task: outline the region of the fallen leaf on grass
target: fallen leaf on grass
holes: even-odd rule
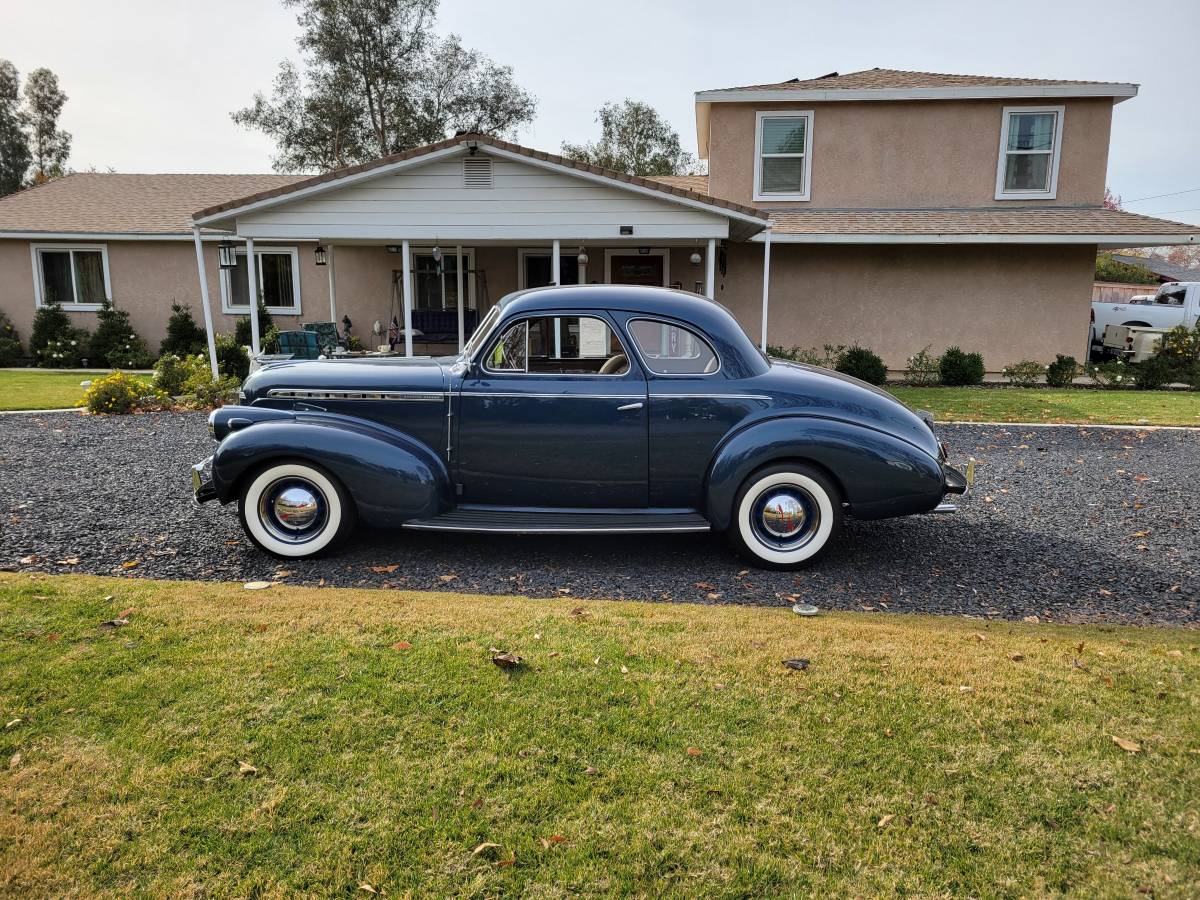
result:
[[[877,823],[877,828],[882,828],[889,824],[896,816],[893,814],[886,814],[879,819]]]
[[[483,842],[476,847],[472,852],[472,856],[477,856],[489,850],[498,849],[502,846],[498,843],[488,842]]]
[[[1025,658],[1024,654],[1020,653],[1014,653],[1009,657],[1011,661],[1018,662],[1023,661]]]
[[[14,727],[22,722],[22,718],[15,718],[7,722],[5,726],[6,730]]]
[[[371,571],[377,574],[390,574],[394,572],[399,568],[399,564],[392,564],[390,565],[374,566],[370,567]]]
[[[496,864],[497,867],[507,867],[515,865],[515,854],[507,859],[498,861]]]
[[[1110,735],[1111,741],[1123,750],[1129,753],[1134,754],[1138,753],[1142,751],[1142,747],[1135,742],[1114,735]]]
[[[243,777],[255,775],[259,772],[256,767],[248,762],[244,761],[239,761],[238,774]]]
[[[363,882],[358,885],[359,890],[367,893],[378,894],[379,892],[374,886],[367,882]]]
[[[694,747],[688,747],[686,751],[688,755],[694,758],[702,755],[702,751],[698,748]]]
[[[544,849],[549,849],[553,846],[565,842],[565,838],[559,835],[555,834],[541,839],[541,843]]]
[[[595,767],[590,765],[585,768],[584,773],[587,775],[594,775],[598,774],[599,770]]]
[[[799,671],[804,671],[810,666],[810,661],[806,658],[794,658],[782,660],[782,665],[788,668]]]
[[[491,659],[494,664],[503,669],[514,669],[521,665],[523,661],[522,657],[509,651],[502,651],[494,647],[489,649],[492,655]]]
[[[411,649],[413,645],[409,642],[405,641],[400,641],[392,644],[392,649],[399,651],[403,651]]]
[[[113,629],[121,627],[128,624],[128,619],[119,617],[99,623],[99,627]]]
[[[252,581],[244,584],[244,589],[249,590],[259,590],[271,588],[273,586],[273,582],[263,581]]]
[[[11,756],[8,764],[10,769],[14,768],[19,765],[22,759],[22,754],[18,751]]]

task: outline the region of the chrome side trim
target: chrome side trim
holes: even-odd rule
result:
[[[282,399],[313,400],[393,401],[414,402],[442,402],[447,396],[446,392],[422,391],[369,391],[314,389],[272,389],[268,392],[267,397]]]
[[[665,393],[663,394],[651,394],[649,399],[654,400],[689,399],[732,400],[772,401],[771,396],[761,395],[738,394],[694,393]]]
[[[711,531],[711,525],[681,526],[652,526],[597,528],[562,526],[473,526],[403,523],[400,527],[416,530],[485,533],[554,534],[617,534],[640,533],[694,533]]]
[[[550,393],[528,392],[498,392],[477,390],[469,391],[460,391],[462,396],[469,396],[507,398],[562,399],[593,399],[616,400],[642,400],[645,395],[639,394],[629,395],[617,394]]]

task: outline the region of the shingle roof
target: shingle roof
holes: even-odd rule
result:
[[[781,210],[772,212],[774,234],[861,235],[885,234],[897,235],[1178,235],[1183,239],[1200,232],[1200,227],[1097,207],[1043,207],[1016,209],[988,208],[927,209],[833,209]]]
[[[1112,254],[1113,259],[1125,263],[1144,267],[1156,275],[1170,281],[1193,281],[1200,280],[1200,269],[1172,264],[1156,257],[1144,257],[1120,254]],[[1200,225],[1195,229],[1200,232]]]
[[[84,173],[70,175],[0,199],[0,232],[95,234],[189,234],[191,230],[191,212],[200,206],[221,202],[253,192],[295,183],[306,176],[265,174],[117,174]]]
[[[682,176],[646,176],[654,181],[707,195],[709,190],[709,175],[684,175]]]
[[[1109,82],[1016,77],[949,74],[874,68],[845,74],[832,73],[826,76],[806,79],[793,79],[781,82],[717,89],[730,91],[831,90],[869,90],[966,87],[1031,87],[1051,85],[1101,85]]]
[[[442,141],[387,156],[365,163],[340,169],[210,206],[196,211],[193,215],[196,221],[264,200],[284,196],[295,191],[366,172],[470,142],[494,147],[526,157],[605,177],[611,180],[648,188],[726,209],[744,216],[765,220],[769,216],[761,210],[657,180],[627,174],[511,143],[488,135],[476,134],[462,134]]]

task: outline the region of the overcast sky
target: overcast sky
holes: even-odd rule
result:
[[[537,119],[519,140],[536,148],[556,152],[563,140],[589,139],[596,134],[595,109],[606,101],[631,97],[652,103],[675,125],[689,149],[695,150],[693,91],[877,67],[958,73],[1132,82],[1141,84],[1140,96],[1115,107],[1108,181],[1127,200],[1200,187],[1200,102],[1197,98],[1200,3],[1195,0],[1079,0],[908,2],[773,0],[610,1],[582,6],[541,0],[473,2],[443,0],[438,26],[514,69],[517,80],[539,100]],[[23,74],[40,65],[54,69],[69,97],[62,123],[74,136],[71,165],[129,172],[270,172],[271,143],[233,125],[228,112],[247,104],[256,90],[269,90],[279,61],[295,55],[296,15],[273,0],[52,0],[1,0],[0,58],[9,58]],[[1132,210],[1200,224],[1200,190],[1129,205]]]

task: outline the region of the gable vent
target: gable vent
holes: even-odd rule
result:
[[[493,188],[493,173],[492,158],[487,156],[469,156],[463,158],[463,168],[464,188]]]

